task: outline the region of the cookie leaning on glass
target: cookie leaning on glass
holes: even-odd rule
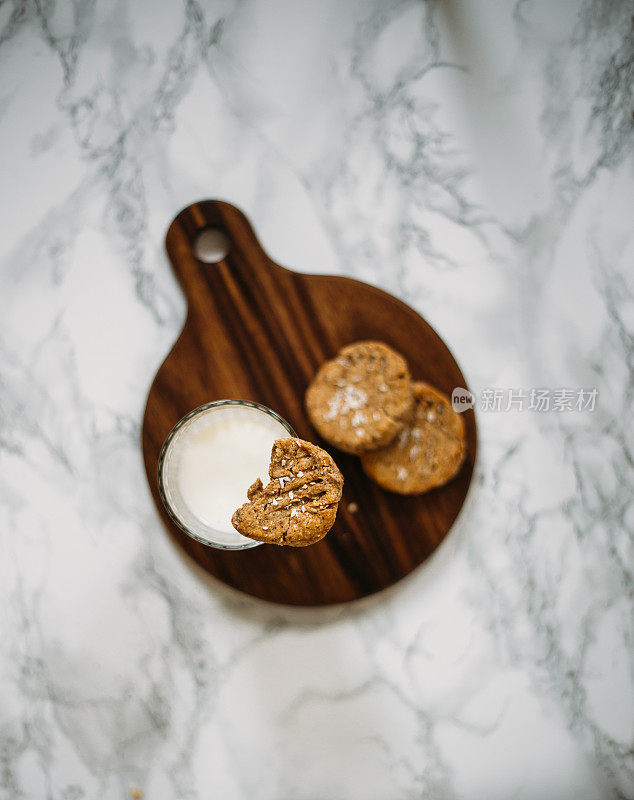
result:
[[[270,481],[265,487],[259,477],[247,492],[248,502],[234,512],[231,523],[242,535],[266,543],[299,547],[313,544],[323,538],[334,523],[343,487],[343,477],[331,456],[316,445],[297,438],[278,439],[273,445],[269,470]]]
[[[324,439],[342,451],[355,454],[371,451],[389,444],[402,428],[413,407],[413,396],[407,363],[401,355],[383,343],[374,341],[363,341],[346,346],[332,359],[321,366],[306,391],[305,406],[312,424]]]

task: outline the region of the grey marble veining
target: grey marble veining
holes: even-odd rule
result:
[[[0,2],[0,242],[0,598],[0,798],[127,798],[135,787],[154,798],[391,798],[566,800],[634,797],[634,452],[633,9],[629,2],[428,2],[233,0],[213,2],[25,2]],[[595,412],[479,412],[481,448],[474,489],[452,534],[427,564],[385,594],[351,606],[321,610],[286,609],[257,602],[213,582],[180,555],[165,536],[147,491],[139,446],[139,426],[148,385],[182,325],[186,308],[163,254],[164,230],[181,207],[204,196],[224,198],[244,208],[273,258],[300,270],[351,275],[383,286],[418,309],[451,345],[473,389],[598,388]]]

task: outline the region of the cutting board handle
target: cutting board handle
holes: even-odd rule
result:
[[[238,271],[243,278],[251,273],[255,274],[264,270],[278,270],[283,269],[269,259],[259,242],[251,225],[243,213],[233,205],[219,200],[205,200],[187,206],[173,219],[166,236],[166,250],[178,281],[189,299],[199,291],[207,273],[212,269]],[[211,233],[212,247],[218,243],[222,251],[222,238],[226,236],[226,254],[218,258],[205,258],[201,251],[209,250],[200,239]]]

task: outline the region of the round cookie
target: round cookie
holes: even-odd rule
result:
[[[402,356],[383,343],[371,341],[363,341],[344,347],[335,358],[322,365],[307,389],[305,400],[306,410],[313,425],[323,438],[339,449],[352,454],[358,454],[380,448],[390,443],[401,429],[412,408],[413,398],[407,364]]]
[[[273,445],[269,470],[270,482],[264,487],[260,478],[247,490],[248,501],[233,513],[232,525],[243,535],[256,540],[278,545],[303,546],[313,544],[325,536],[334,523],[343,487],[343,477],[331,456],[316,445],[297,438],[278,439]]]
[[[381,450],[363,455],[361,459],[363,468],[367,475],[385,489],[402,494],[419,494],[446,483],[458,473],[466,453],[465,429],[462,417],[454,411],[448,398],[429,385],[416,381],[413,385],[415,404],[413,416],[393,442]]]

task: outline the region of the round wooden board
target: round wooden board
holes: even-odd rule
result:
[[[160,368],[149,391],[142,429],[142,446],[149,485],[163,522],[172,536],[205,570],[232,587],[268,601],[311,606],[347,601],[369,595],[395,583],[423,562],[445,537],[463,505],[471,480],[477,444],[475,415],[471,409],[465,415],[469,454],[458,477],[447,485],[420,496],[404,497],[382,490],[364,475],[358,458],[339,452],[318,438],[303,409],[304,391],[318,367],[345,345],[364,338],[384,341],[407,357],[413,378],[427,381],[449,395],[454,387],[467,387],[459,367],[440,337],[417,313],[396,298],[372,286],[347,278],[298,274],[276,264],[265,254],[245,216],[233,206],[219,201],[205,201],[186,207],[167,230],[166,250],[187,299],[189,312],[181,335]],[[300,437],[316,442],[332,453],[346,480],[335,526],[322,542],[304,549],[266,545],[242,551],[225,551],[207,547],[188,537],[168,518],[158,495],[157,464],[162,443],[177,421],[195,407],[220,398],[249,399],[267,405],[289,421]],[[229,239],[229,255],[213,265],[195,258],[193,246],[201,230],[219,228]],[[355,514],[348,510],[350,502],[359,506]]]

